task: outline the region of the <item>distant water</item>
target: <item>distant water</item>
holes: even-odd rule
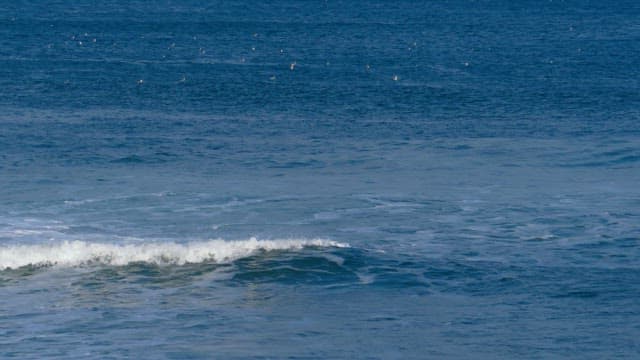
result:
[[[640,8],[637,2],[533,1],[225,1],[19,1],[0,3],[0,358],[194,358],[329,359],[556,358],[595,359],[640,357]]]

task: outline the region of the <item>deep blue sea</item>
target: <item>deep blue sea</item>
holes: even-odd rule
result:
[[[636,1],[368,1],[8,0],[0,2],[0,358],[121,359],[575,359],[640,358],[640,4]]]

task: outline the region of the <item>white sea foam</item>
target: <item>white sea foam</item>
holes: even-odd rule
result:
[[[34,245],[18,245],[0,246],[0,270],[14,269],[29,265],[42,266],[71,267],[93,263],[97,263],[120,266],[136,262],[183,265],[189,263],[198,263],[206,261],[213,261],[219,263],[226,263],[234,260],[252,255],[261,250],[265,251],[280,250],[295,250],[310,246],[321,247],[349,247],[348,244],[322,239],[299,239],[259,240],[254,237],[247,240],[226,241],[222,239],[180,244],[169,242],[151,242],[132,244],[96,243],[76,240]]]

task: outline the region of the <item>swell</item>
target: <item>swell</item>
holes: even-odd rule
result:
[[[630,146],[628,147],[612,149],[606,151],[582,154],[581,153],[579,159],[575,159],[569,163],[564,164],[565,167],[595,167],[618,166],[622,166],[627,165],[632,166],[640,162],[640,154],[637,148],[638,147]]]

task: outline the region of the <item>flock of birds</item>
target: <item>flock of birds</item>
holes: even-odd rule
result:
[[[73,35],[69,38],[79,46],[85,46],[89,44],[97,44],[99,39],[89,36],[88,32],[81,35]],[[293,61],[288,64],[289,71],[295,71],[298,66],[298,61]],[[397,74],[392,74],[389,79],[395,82],[401,81],[401,77]],[[199,47],[198,52],[199,56],[203,57],[206,56],[207,52],[203,47]],[[171,51],[177,49],[176,43],[173,42],[166,48]],[[183,75],[177,82],[179,83],[183,83],[187,82],[187,76]],[[145,83],[144,79],[136,79],[136,85],[142,85]],[[240,64],[247,62],[247,58],[243,55],[239,60]],[[364,69],[368,72],[372,71],[372,68],[370,64],[366,64]],[[409,47],[409,51],[417,46],[417,42],[413,42]],[[257,51],[257,47],[253,44],[250,49],[252,53]],[[269,80],[273,81],[277,80],[276,75],[270,75]],[[464,62],[462,65],[466,67],[470,66],[469,62]],[[260,34],[255,33],[251,36],[258,38]],[[282,54],[286,53],[283,48],[278,51]],[[46,47],[52,48],[53,44],[50,44]],[[163,55],[162,58],[166,59],[168,55]],[[193,40],[197,40],[197,36],[193,36]],[[327,61],[327,66],[331,63]],[[145,38],[144,34],[141,38]],[[112,45],[116,45],[115,41]]]

